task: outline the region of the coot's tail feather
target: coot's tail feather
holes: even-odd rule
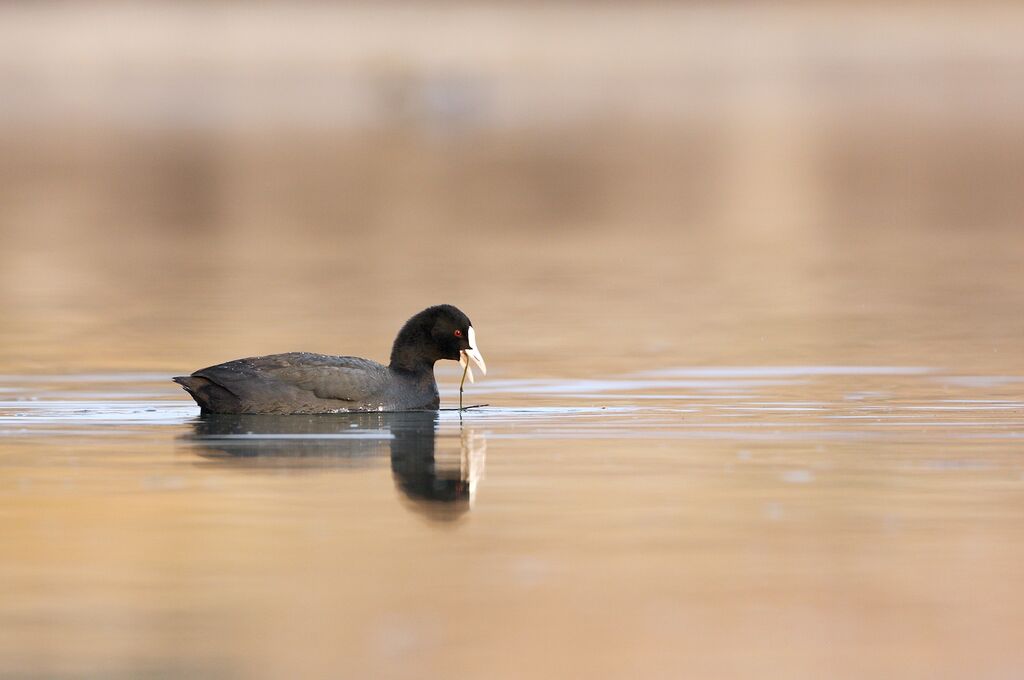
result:
[[[204,412],[221,413],[237,413],[240,405],[240,401],[237,396],[225,388],[204,377],[196,376],[178,376],[171,379],[181,385],[192,397]]]

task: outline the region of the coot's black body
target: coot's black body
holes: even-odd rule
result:
[[[485,372],[486,367],[475,343],[475,334],[467,316],[452,305],[438,305],[416,314],[403,326],[395,340],[388,367],[363,358],[297,352],[234,360],[199,370],[190,375],[172,378],[195,399],[205,413],[236,414],[307,414],[370,411],[436,410],[440,402],[432,367],[438,359],[472,358]]]

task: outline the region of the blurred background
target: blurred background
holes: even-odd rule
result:
[[[1024,12],[1016,5],[822,3],[776,5],[465,3],[9,3],[0,6],[0,365],[28,370],[123,366],[177,371],[238,355],[302,349],[383,357],[400,322],[427,304],[448,301],[467,310],[497,371],[529,357],[538,373],[588,373],[595,358],[613,367],[741,361],[753,351],[772,361],[910,359],[921,351],[958,354],[966,361],[1019,345],[1023,293],[1016,272],[1024,249]]]

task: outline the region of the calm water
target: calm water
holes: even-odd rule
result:
[[[8,677],[419,677],[628,676],[869,677],[892,671],[904,677],[1014,677],[1022,667],[1024,521],[1024,376],[963,373],[935,366],[779,365],[665,368],[576,380],[493,377],[471,388],[470,402],[492,405],[462,413],[200,419],[160,373],[3,375],[0,414],[2,593],[0,652]],[[447,370],[443,402],[455,404],[455,370]]]

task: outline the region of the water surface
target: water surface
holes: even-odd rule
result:
[[[553,677],[570,674],[673,676],[675,668],[702,675],[755,673],[769,660],[777,666],[767,677],[845,673],[851,678],[896,669],[912,677],[932,667],[925,659],[949,659],[948,676],[1011,677],[1024,661],[1020,653],[1024,489],[1022,376],[962,375],[931,366],[782,365],[666,368],[581,380],[495,378],[472,386],[471,401],[492,405],[463,412],[202,418],[159,373],[4,375],[0,410],[0,491],[3,495],[2,653],[7,674],[67,677],[275,677],[289,675],[418,677],[452,673],[474,677]],[[458,398],[450,378],[442,395],[446,406]]]

